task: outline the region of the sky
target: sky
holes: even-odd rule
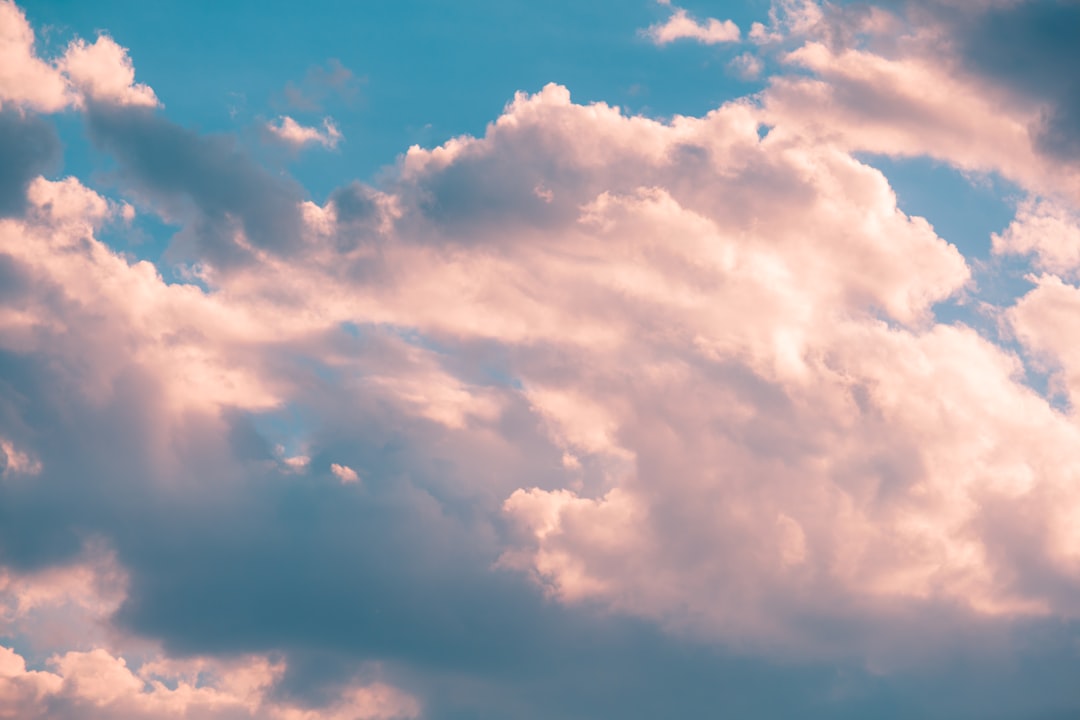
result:
[[[1068,720],[1080,716],[1080,304],[1080,4],[1061,0],[741,0],[248,2],[0,0],[0,717],[24,720],[650,720],[663,717],[750,720]]]

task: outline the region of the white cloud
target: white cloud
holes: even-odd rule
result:
[[[342,484],[350,484],[359,482],[359,476],[357,472],[349,466],[335,463],[331,464],[331,471],[334,476],[337,477]]]
[[[1063,276],[1076,277],[1080,270],[1080,214],[1048,199],[1029,198],[1020,205],[1014,219],[1002,234],[992,234],[992,246],[995,254],[1034,254],[1037,268]]]
[[[721,21],[710,17],[702,22],[695,21],[683,8],[676,8],[666,22],[653,25],[641,32],[659,47],[683,39],[689,39],[704,44],[716,44],[736,42],[740,39],[740,31],[737,25],[730,20]],[[660,3],[666,5],[671,3]]]
[[[147,85],[135,82],[135,70],[126,50],[106,35],[100,35],[92,45],[78,38],[69,45],[64,55],[58,62],[58,66],[69,79],[72,85],[84,97],[93,101],[115,105],[155,107],[160,105],[154,91]]]
[[[328,149],[334,149],[342,138],[341,133],[329,117],[324,120],[322,129],[301,125],[289,116],[283,116],[275,122],[267,123],[266,127],[273,137],[285,144],[295,148],[299,148],[313,144],[320,145]]]
[[[72,95],[62,74],[50,64],[38,58],[36,54],[34,32],[21,9],[11,0],[0,0],[0,107],[11,104],[44,112],[54,112],[67,106],[72,100]]]
[[[778,124],[788,131],[854,152],[862,151],[902,157],[930,156],[961,170],[976,173],[996,172],[1037,195],[1080,199],[1080,173],[1075,166],[1044,154],[1036,146],[1031,128],[1037,125],[1041,109],[968,74],[935,44],[927,48],[921,38],[911,38],[900,46],[908,50],[888,57],[864,49],[836,48],[823,42],[811,41],[786,55],[787,63],[813,72],[817,77],[775,76],[763,98],[769,124]]]
[[[41,112],[55,112],[73,105],[82,105],[86,99],[116,105],[158,106],[158,100],[153,90],[148,85],[135,83],[133,66],[126,50],[109,37],[102,34],[92,45],[78,38],[69,44],[63,56],[52,63],[37,56],[34,32],[22,11],[10,0],[0,0],[0,107],[9,104]]]
[[[1021,359],[965,326],[937,323],[932,307],[970,287],[968,264],[925,220],[902,213],[886,177],[854,156],[860,151],[936,156],[963,170],[999,171],[1032,189],[1075,182],[1075,172],[1034,152],[1027,129],[1034,113],[915,53],[892,57],[810,41],[786,58],[814,75],[775,78],[760,103],[733,101],[700,118],[632,118],[605,104],[576,105],[562,86],[517,96],[484,135],[406,152],[394,182],[372,194],[361,223],[335,204],[304,206],[303,254],[262,253],[248,266],[205,276],[207,288],[166,284],[149,264],[129,262],[92,237],[111,212],[104,200],[74,180],[34,182],[28,217],[0,222],[0,247],[34,281],[18,311],[0,318],[0,346],[57,360],[90,398],[108,397],[132,366],[144,371],[163,439],[182,419],[218,417],[224,409],[280,409],[306,392],[305,379],[274,362],[283,349],[338,372],[341,396],[374,398],[441,439],[448,465],[475,463],[475,447],[521,447],[511,481],[548,466],[543,484],[524,481],[504,494],[504,511],[522,532],[503,552],[501,565],[524,570],[561,602],[587,601],[710,637],[825,652],[840,644],[819,637],[802,617],[842,623],[885,615],[898,607],[951,607],[979,620],[1052,613],[1075,617],[1080,538],[1073,529],[1080,504],[1077,423],[1024,384]],[[1069,393],[1077,392],[1076,289],[1051,275],[1004,315],[1024,348],[1058,368]],[[999,252],[1035,252],[1046,270],[1064,273],[1075,265],[1068,217],[1049,205],[1022,208],[1015,225],[995,241]],[[49,678],[114,677],[108,698],[87,690],[81,701],[144,708],[121,652],[60,656]],[[436,336],[447,352],[404,340],[360,349],[333,344],[343,323]],[[667,24],[649,30],[655,41],[737,39],[737,28],[695,22],[678,9]],[[513,382],[494,382],[449,355],[497,345]],[[271,129],[289,143],[332,145],[334,134],[282,118]],[[48,695],[57,680],[32,676],[9,653],[5,672]],[[932,644],[941,627],[881,627]],[[127,74],[105,96],[147,99]],[[330,471],[343,483],[357,480],[353,468],[335,462]],[[307,468],[308,455],[278,458],[291,469]],[[875,643],[851,632],[855,652]],[[508,429],[511,408],[529,418]]]

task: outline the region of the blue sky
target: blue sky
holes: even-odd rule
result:
[[[745,718],[1063,720],[1080,714],[1080,426],[1073,397],[1080,391],[1080,87],[1072,73],[1077,6],[1053,0],[498,2],[146,3],[0,0],[0,717],[352,720]]]
[[[660,52],[636,32],[664,17],[663,8],[647,4],[601,3],[411,2],[331,3],[308,9],[291,3],[226,3],[192,10],[190,3],[166,2],[143,6],[121,1],[94,4],[55,2],[27,3],[27,14],[62,48],[73,33],[88,38],[103,30],[120,39],[139,60],[138,71],[165,101],[172,119],[208,132],[241,131],[252,123],[290,110],[284,91],[289,82],[300,86],[309,72],[335,59],[355,75],[355,95],[351,100],[330,94],[319,103],[338,119],[348,140],[334,157],[305,158],[290,168],[315,197],[324,198],[335,186],[353,179],[369,180],[411,144],[435,145],[461,133],[479,134],[518,90],[535,91],[552,80],[568,86],[578,101],[603,101],[655,116],[702,114],[725,100],[756,90],[755,84],[739,81],[723,71],[725,63],[737,53],[731,48],[668,47]],[[767,16],[767,2],[729,3],[723,14],[746,24]],[[321,119],[320,110],[308,110],[307,118]]]

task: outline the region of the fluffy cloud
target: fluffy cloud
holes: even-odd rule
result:
[[[1045,199],[1030,198],[1021,204],[1013,221],[1003,233],[992,235],[993,251],[997,254],[1035,255],[1037,268],[1061,275],[1074,277],[1080,269],[1080,220],[1077,213],[1066,207]]]
[[[81,96],[93,102],[116,105],[154,107],[159,104],[154,92],[148,85],[135,83],[135,71],[126,50],[109,37],[102,34],[92,45],[78,38],[71,43],[57,65]]]
[[[60,110],[72,102],[72,94],[63,76],[50,64],[36,57],[34,32],[21,9],[11,0],[3,0],[0,4],[0,106],[13,105],[48,112]]]
[[[816,36],[827,17],[787,2],[772,24],[795,75],[773,79],[761,99],[729,102],[704,116],[649,120],[601,103],[577,105],[561,85],[517,96],[483,134],[407,151],[378,188],[356,183],[337,189],[323,205],[305,201],[302,188],[260,166],[228,136],[203,136],[165,120],[113,41],[72,45],[62,70],[81,94],[90,138],[118,161],[121,186],[139,205],[183,224],[172,249],[191,263],[194,283],[167,283],[152,264],[133,261],[100,240],[125,210],[79,182],[16,174],[23,200],[0,223],[0,449],[0,551],[6,646],[0,650],[0,699],[20,717],[415,717],[436,698],[445,716],[574,717],[573,700],[599,708],[615,676],[628,701],[622,717],[656,717],[655,697],[684,708],[683,667],[728,679],[735,671],[714,659],[687,658],[686,639],[773,656],[858,658],[872,668],[932,668],[935,648],[968,648],[977,633],[1011,651],[1009,629],[1050,617],[1077,618],[1079,466],[1076,417],[1027,385],[1025,361],[1036,359],[1070,400],[1080,385],[1075,333],[1073,168],[1044,154],[1029,131],[1038,114],[982,77],[930,62],[917,32],[887,50]],[[936,318],[935,306],[976,291],[968,261],[924,220],[903,213],[886,178],[854,153],[935,156],[962,170],[1001,172],[1038,195],[994,241],[998,254],[1032,254],[1044,276],[1014,306],[995,309],[1017,345]],[[775,712],[790,715],[816,690],[809,690]],[[1054,685],[1045,706],[1074,696]]]
[[[99,36],[92,45],[79,38],[72,41],[61,58],[51,62],[39,58],[36,53],[34,32],[21,9],[11,0],[1,0],[0,5],[0,77],[0,107],[11,105],[41,112],[55,112],[72,105],[81,105],[88,100],[115,105],[156,106],[158,102],[154,91],[146,85],[134,82],[134,69],[126,50],[106,35]]]
[[[1059,584],[1070,577],[1078,548],[1067,526],[1080,498],[1070,491],[1071,460],[1054,450],[1075,443],[1073,424],[1020,382],[1021,361],[965,328],[934,324],[929,308],[964,287],[970,274],[962,258],[921,220],[903,215],[883,176],[834,146],[777,124],[762,141],[758,124],[778,116],[740,102],[700,119],[678,118],[670,124],[629,117],[603,105],[575,106],[563,89],[553,86],[534,96],[519,96],[482,139],[461,138],[433,151],[412,150],[404,159],[394,238],[369,229],[345,265],[341,255],[313,245],[306,269],[271,262],[229,278],[235,293],[288,283],[324,317],[410,326],[450,341],[473,338],[509,344],[524,393],[554,443],[590,471],[564,470],[566,488],[517,490],[506,503],[506,511],[534,536],[535,545],[505,552],[501,565],[529,569],[562,600],[601,600],[613,608],[741,641],[821,645],[802,617],[838,614],[872,615],[897,602],[965,606],[974,617],[1073,612],[1068,596],[1024,581],[1020,557],[1032,552],[1048,559],[1043,570]],[[1020,498],[1030,505],[1031,524],[1017,527],[1025,547],[1001,547],[990,509]],[[367,280],[362,295],[350,290],[353,277]],[[517,234],[505,234],[510,217],[521,221]],[[547,200],[531,192],[539,183],[551,191]],[[549,365],[547,347],[565,359]],[[452,254],[431,249],[438,238]]]
[[[159,374],[175,403],[271,408],[291,397],[290,382],[260,361],[272,334],[278,344],[345,323],[407,326],[449,341],[492,340],[511,348],[522,392],[558,451],[586,461],[587,472],[563,471],[567,489],[512,491],[506,510],[535,536],[536,546],[506,551],[503,566],[530,567],[564,600],[591,598],[677,626],[702,625],[721,637],[779,642],[802,634],[797,617],[838,607],[872,613],[878,601],[960,602],[976,613],[1037,613],[1065,609],[1064,599],[1012,581],[1019,568],[975,527],[990,527],[982,511],[992,498],[1030,497],[1040,530],[1031,541],[1063,580],[1077,551],[1065,527],[1078,499],[1068,493],[1068,460],[1048,450],[1071,444],[1072,426],[1017,380],[1019,361],[966,329],[934,325],[930,306],[963,288],[970,274],[962,258],[921,220],[902,214],[883,176],[841,150],[776,127],[762,140],[757,129],[769,112],[736,102],[699,119],[679,118],[669,124],[625,116],[605,105],[575,106],[564,89],[553,86],[534,96],[519,96],[482,139],[461,138],[433,151],[412,150],[403,161],[396,202],[374,200],[370,213],[396,216],[358,228],[307,210],[308,238],[303,261],[272,253],[226,276],[215,293],[169,285],[98,250],[110,275],[146,286],[146,298],[123,327],[142,328],[136,359]],[[453,431],[497,421],[505,401],[448,373],[429,351],[403,346],[394,366],[369,366],[362,387]],[[75,186],[41,184],[32,196],[51,211],[47,234],[19,225],[22,264],[58,263],[41,243],[64,245],[63,218],[105,218],[105,202]],[[105,286],[130,299],[128,285],[95,280],[82,255],[78,274],[58,264],[40,272],[65,272],[65,293],[98,293]],[[745,559],[686,553],[691,548],[759,548]],[[572,364],[549,365],[544,348],[559,348]],[[249,343],[253,364],[237,365],[237,342]],[[156,355],[149,329],[168,341],[168,354]],[[525,220],[518,234],[504,235],[508,218]],[[342,237],[356,233],[356,248],[342,255]],[[550,202],[535,196],[537,182],[551,190]],[[1046,467],[1031,467],[1028,457],[1047,457]],[[537,303],[541,287],[561,290]],[[718,609],[708,598],[731,597]]]

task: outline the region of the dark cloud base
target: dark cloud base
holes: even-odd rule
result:
[[[41,118],[19,112],[6,106],[0,113],[0,217],[8,217],[20,214],[25,209],[27,188],[31,180],[51,168],[59,158],[61,147],[59,139],[51,124]]]
[[[304,197],[301,188],[290,178],[273,174],[240,150],[234,137],[226,135],[201,135],[171,122],[153,110],[141,107],[122,107],[94,104],[87,109],[87,125],[92,142],[115,157],[127,190],[148,201],[159,203],[176,215],[184,218],[192,229],[190,252],[225,268],[247,261],[248,253],[234,240],[233,233],[240,228],[253,246],[286,255],[298,247],[301,225],[297,203]]]

